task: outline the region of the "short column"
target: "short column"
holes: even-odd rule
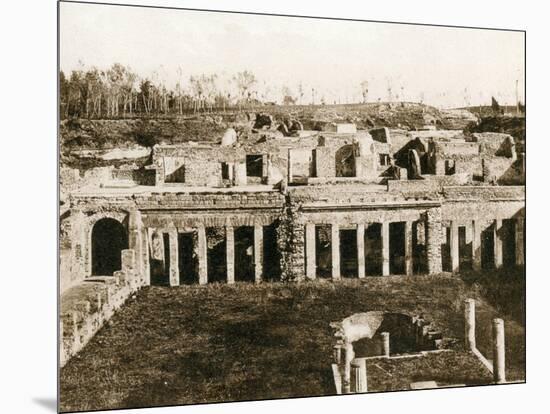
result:
[[[358,278],[365,278],[365,243],[364,239],[365,235],[365,224],[360,222],[357,226],[356,234],[357,238],[357,258],[358,274]]]
[[[254,255],[255,277],[255,282],[257,283],[261,282],[262,278],[263,270],[263,226],[255,223],[254,230]]]
[[[473,270],[479,271],[481,268],[481,222],[474,220],[472,223],[472,264]]]
[[[233,226],[226,226],[226,260],[227,282],[229,284],[233,284],[235,281],[234,277],[235,275],[234,262],[235,258],[234,247],[234,230]]]
[[[472,350],[476,348],[475,325],[475,299],[466,299],[464,302],[464,309],[465,331],[465,348],[468,350]]]
[[[199,284],[207,284],[208,279],[207,270],[207,248],[206,231],[205,227],[201,225],[197,228],[198,234],[198,251],[199,273]]]
[[[390,269],[389,248],[389,222],[382,222],[381,230],[382,246],[382,275],[387,277],[390,273]]]
[[[388,357],[390,356],[390,336],[389,332],[382,332],[381,335],[382,340],[383,356]]]
[[[494,222],[494,264],[496,269],[502,268],[503,258],[503,250],[501,234],[502,226],[502,220],[497,218]]]
[[[339,228],[338,224],[333,223],[331,226],[331,238],[332,260],[332,279],[340,279],[341,275],[340,274],[340,245]]]
[[[170,286],[179,286],[179,274],[178,251],[178,233],[176,228],[171,228],[168,233],[169,235],[169,256],[170,254],[169,263],[169,282]]]
[[[315,229],[315,225],[312,223],[307,223],[305,226],[305,233],[306,241],[305,239],[306,249],[306,277],[309,279],[316,279],[316,250]]]
[[[458,227],[458,223],[454,219],[451,223],[450,251],[451,257],[451,272],[459,272],[459,246]]]
[[[493,320],[493,375],[495,383],[502,383],[506,382],[505,371],[505,345],[504,324],[504,320],[498,318]]]
[[[412,243],[412,226],[413,224],[410,220],[405,223],[405,235],[404,233],[405,239],[405,273],[409,276],[413,275],[413,266]]]
[[[515,224],[515,262],[518,267],[524,265],[524,218],[517,218]]]
[[[363,358],[354,359],[351,363],[350,391],[354,393],[363,393],[368,391],[367,383],[366,360]]]

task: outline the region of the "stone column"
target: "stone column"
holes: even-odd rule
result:
[[[352,362],[355,357],[355,355],[352,344],[346,342],[344,346],[344,364],[342,384],[342,392],[346,394],[350,392],[351,372],[351,366]]]
[[[129,213],[128,231],[129,230],[128,244],[129,248],[135,251],[136,257],[136,271],[139,276],[140,281],[143,277],[143,257],[142,250],[143,246],[141,238],[142,238],[142,223],[141,214],[138,210],[134,210]]]
[[[365,234],[365,224],[360,222],[357,226],[356,234],[357,240],[357,255],[358,277],[361,279],[365,277],[365,244],[364,240]]]
[[[341,276],[340,271],[340,242],[339,225],[334,222],[331,226],[331,238],[332,260],[332,279],[340,279]]]
[[[503,250],[501,234],[502,226],[502,220],[497,218],[494,222],[494,264],[496,269],[502,268],[503,258]]]
[[[351,392],[358,393],[362,393],[367,392],[367,383],[366,360],[363,358],[354,359],[351,363],[351,373],[350,377],[351,383]]]
[[[237,186],[245,186],[247,185],[246,164],[242,162],[235,162],[233,166],[234,185]]]
[[[382,275],[387,277],[390,273],[390,269],[389,246],[389,222],[382,222],[381,230],[382,246]]]
[[[426,249],[428,273],[431,274],[436,274],[441,272],[442,265],[441,250],[441,237],[442,233],[441,220],[441,207],[434,207],[426,210]]]
[[[307,223],[305,226],[306,248],[306,277],[309,279],[316,279],[316,249],[315,228],[315,224],[311,223]]]
[[[235,276],[234,262],[235,258],[234,245],[234,230],[233,226],[226,226],[225,230],[226,232],[226,259],[227,281],[228,284],[233,284],[235,281],[234,275]]]
[[[524,219],[525,218],[521,217],[516,219],[515,224],[515,262],[518,267],[524,265]]]
[[[207,283],[208,279],[207,270],[207,249],[206,230],[203,224],[197,228],[198,234],[198,250],[199,272],[199,284],[203,285]]]
[[[150,265],[150,256],[149,237],[149,233],[148,229],[144,227],[142,230],[141,241],[142,239],[142,257],[143,265],[142,270],[143,284],[147,286],[151,284]]]
[[[255,283],[259,283],[262,279],[263,267],[263,226],[259,224],[254,224],[254,255],[255,277]]]
[[[232,183],[233,183],[234,175],[234,163],[227,163],[228,173],[228,180]]]
[[[293,170],[292,167],[292,150],[290,149],[288,149],[287,168],[287,181],[288,183],[292,183]]]
[[[455,219],[451,221],[450,233],[451,237],[450,238],[450,244],[451,266],[451,270],[453,273],[459,271],[459,246],[458,227],[458,223]]]
[[[411,276],[413,275],[413,257],[412,246],[413,242],[412,237],[413,234],[412,229],[413,222],[407,221],[405,224],[405,270],[406,275]]]
[[[478,271],[481,269],[481,222],[474,220],[472,222],[472,264],[473,270]]]
[[[465,331],[465,346],[466,350],[472,350],[476,348],[475,323],[475,299],[466,299],[464,302],[464,309]]]
[[[493,320],[492,329],[493,327],[493,378],[496,383],[506,383],[505,372],[505,347],[504,324],[503,320],[498,318]]]
[[[179,279],[178,246],[178,233],[176,228],[170,228],[168,233],[169,235],[169,282],[170,286],[179,286]]]
[[[390,336],[389,332],[383,332],[381,333],[383,348],[383,355],[387,357],[391,356],[390,355]]]
[[[333,349],[334,363],[337,363],[335,364],[340,365],[342,362],[342,351],[343,345],[339,343],[335,345],[334,344]]]

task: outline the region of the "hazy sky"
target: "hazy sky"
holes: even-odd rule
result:
[[[86,66],[105,68],[116,62],[128,65],[142,77],[155,75],[172,87],[179,79],[186,87],[190,75],[218,73],[220,88],[224,88],[232,74],[246,69],[252,71],[259,80],[256,90],[274,100],[280,99],[283,84],[295,92],[302,81],[304,92],[303,104],[311,102],[311,89],[315,87],[317,103],[323,96],[327,103],[361,101],[360,82],[369,81],[369,101],[387,100],[389,84],[401,100],[420,101],[422,94],[426,103],[447,107],[464,106],[466,102],[473,104],[490,104],[490,97],[495,96],[500,103],[515,104],[516,80],[519,80],[519,97],[524,100],[524,36],[521,32],[452,28],[236,14],[85,4],[61,3],[60,25],[61,37],[61,69],[67,72],[78,67],[80,60]]]

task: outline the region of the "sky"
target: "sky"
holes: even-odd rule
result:
[[[105,69],[115,63],[126,65],[141,76],[161,80],[172,88],[178,82],[188,88],[190,75],[217,74],[219,88],[231,92],[231,76],[243,70],[252,71],[258,80],[255,87],[259,96],[269,100],[281,101],[283,86],[287,87],[297,96],[300,83],[304,92],[301,103],[311,103],[313,88],[317,104],[323,97],[326,103],[361,102],[361,82],[368,81],[368,101],[402,100],[420,102],[447,108],[490,103],[492,95],[502,104],[516,104],[516,85],[519,99],[524,100],[524,32],[333,20],[132,7],[77,3],[60,3],[60,67],[66,73],[84,66]]]

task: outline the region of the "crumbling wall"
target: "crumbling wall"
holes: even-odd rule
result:
[[[292,202],[291,198],[287,195],[285,208],[279,219],[279,225],[276,230],[277,234],[277,244],[280,254],[280,260],[281,280],[286,281],[297,281],[305,279],[305,228],[297,223],[296,216],[300,207],[299,204]]]
[[[72,357],[78,353],[122,305],[128,298],[144,285],[136,270],[136,256],[134,250],[123,250],[121,255],[122,263],[122,269],[116,272],[113,278],[97,284],[102,285],[93,300],[75,303],[63,304],[63,295],[61,299],[60,332],[60,365],[64,366]]]

